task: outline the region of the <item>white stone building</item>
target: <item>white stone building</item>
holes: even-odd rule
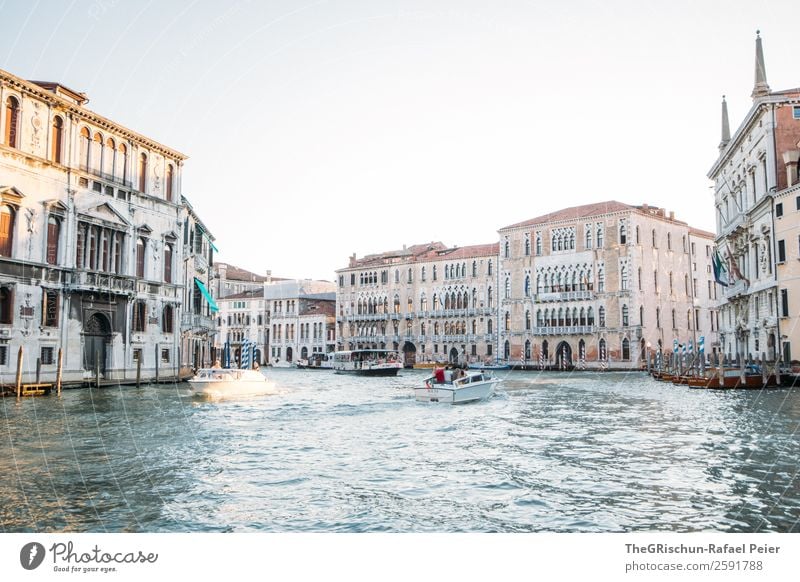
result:
[[[613,200],[564,209],[500,229],[499,280],[499,324],[501,359],[516,366],[535,367],[541,365],[561,369],[570,367],[640,369],[658,350],[671,351],[675,342],[695,347],[702,335],[707,353],[711,353],[715,340],[714,288],[710,265],[713,234],[694,229],[659,208],[646,205],[630,206]]]
[[[707,175],[714,183],[717,228],[716,246],[731,282],[720,295],[720,339],[725,356],[733,359],[762,358],[773,362],[781,353],[791,357],[792,351],[788,346],[791,330],[781,332],[781,324],[790,327],[792,320],[788,305],[788,296],[800,293],[792,268],[778,268],[776,262],[785,263],[787,239],[790,246],[797,242],[787,238],[793,229],[775,223],[790,211],[792,179],[796,180],[797,151],[800,147],[800,89],[772,92],[767,84],[761,37],[756,38],[755,84],[752,94],[753,104],[735,133],[731,135],[726,101],[722,105],[722,137],[719,147],[719,156]],[[786,294],[787,309],[779,311]],[[779,278],[779,270],[784,276],[783,285]],[[776,203],[776,192],[782,192]]]
[[[497,274],[498,244],[448,247],[439,241],[366,256],[360,259],[353,255],[347,267],[337,270],[337,349],[384,348],[402,351],[406,366],[431,361],[457,362],[493,360],[497,353]]]
[[[140,361],[142,378],[178,376],[181,360],[181,314],[185,291],[183,229],[187,212],[180,197],[183,154],[86,109],[87,96],[56,83],[30,82],[0,70],[0,334],[0,383],[14,382],[17,350],[24,347],[23,383],[35,379],[37,358],[41,363],[41,381],[54,380],[59,349],[63,350],[63,376],[65,383],[91,378],[97,371],[104,380],[132,381]]]

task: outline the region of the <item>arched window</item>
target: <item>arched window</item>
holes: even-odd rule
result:
[[[635,241],[637,245],[640,244],[640,229],[638,225],[635,228]]]
[[[413,279],[413,273],[412,268],[408,268],[407,275],[407,281],[408,283],[412,283]]]
[[[472,277],[477,277],[477,261],[473,261],[472,266]]]
[[[536,315],[537,327],[543,327],[544,325],[544,321],[542,317],[542,311],[541,309],[537,309]]]
[[[16,212],[15,209],[8,205],[2,205],[0,208],[0,256],[11,257],[13,246],[13,238]]]
[[[172,164],[168,164],[166,170],[165,183],[166,201],[173,201],[174,183],[174,169]]]
[[[138,178],[138,188],[140,192],[144,193],[146,192],[147,178],[147,157],[145,153],[141,153],[139,157]]]
[[[627,337],[622,340],[622,360],[626,361],[630,361],[630,343]]]
[[[531,312],[528,310],[526,310],[525,317],[525,327],[526,331],[530,331],[531,329]]]
[[[144,239],[138,237],[136,245],[136,276],[140,278],[144,278],[145,268],[145,253],[146,245]]]
[[[620,244],[627,244],[627,232],[626,225],[625,221],[620,221],[619,234]]]
[[[488,334],[492,334],[493,332],[493,321],[492,319],[488,319],[487,322],[487,332]]]
[[[94,173],[102,173],[103,136],[98,132],[96,132],[91,143],[91,167]]]
[[[122,182],[127,185],[129,171],[128,152],[127,147],[123,142],[118,147],[118,168],[117,173]]]
[[[601,224],[598,224],[597,229],[597,248],[599,249],[603,248],[604,238],[604,233],[603,228]]]
[[[509,259],[510,255],[510,244],[508,240],[506,240],[504,246],[504,257]]]
[[[52,265],[56,265],[58,260],[59,238],[60,234],[60,220],[54,216],[50,216],[48,219],[46,256],[46,262]]]
[[[19,148],[19,101],[13,96],[9,96],[6,101],[5,114],[5,144],[10,147]]]
[[[491,276],[493,273],[493,261],[489,259],[488,264],[487,271],[487,275]]]
[[[586,326],[586,312],[584,307],[581,307],[579,314],[579,325],[582,326]]]
[[[621,310],[622,314],[622,326],[628,327],[629,323],[629,312],[628,307],[627,305],[623,305]]]
[[[657,307],[656,310],[656,324],[657,328],[661,328],[660,313],[660,308]]]
[[[489,287],[487,291],[487,307],[490,309],[494,308],[493,307],[493,291],[491,287]]]
[[[529,256],[530,254],[531,249],[530,240],[530,235],[526,233],[525,237],[524,246],[524,252],[525,256]]]
[[[407,313],[412,313],[413,311],[413,300],[410,296],[407,301]]]
[[[509,331],[511,327],[511,319],[510,312],[506,311],[508,312],[505,312],[504,325],[504,330]]]
[[[530,297],[530,275],[526,275],[524,283],[524,293],[525,297]]]
[[[535,236],[536,236],[536,255],[539,256],[542,254],[542,242],[541,233],[537,232]]]
[[[172,272],[173,252],[173,248],[171,244],[165,244],[164,249],[164,281],[167,283],[172,283]]]
[[[62,163],[63,141],[63,119],[59,116],[55,116],[52,121],[51,134],[51,160],[55,163]]]
[[[642,306],[640,306],[639,311],[640,316],[639,320],[639,324],[642,326],[644,326],[644,307]]]
[[[114,171],[116,148],[116,144],[112,138],[108,138],[105,143],[102,160],[103,174],[108,177],[114,176]]]
[[[653,248],[657,248],[656,235],[656,230],[654,229],[652,229],[652,244]]]
[[[420,299],[420,308],[422,312],[426,312],[427,310],[427,299],[425,295],[423,294]]]
[[[165,305],[162,312],[162,333],[173,333],[173,328],[174,316],[173,307],[170,305]]]
[[[587,325],[589,326],[593,326],[594,324],[594,312],[592,307],[588,307],[587,312]]]
[[[675,309],[672,309],[671,313],[672,317],[672,327],[673,329],[677,329],[676,322],[676,314]]]
[[[400,300],[399,295],[396,294],[394,297],[394,313],[395,313],[399,314],[401,309],[400,306]]]
[[[605,310],[602,306],[598,308],[598,326],[601,327],[605,327]]]
[[[13,289],[9,287],[0,287],[0,323],[7,324],[13,324],[14,306],[14,302]]]
[[[425,282],[426,280],[426,268],[424,265],[421,269],[421,281]]]
[[[667,233],[667,248],[668,250],[672,250],[671,237],[671,233]]]
[[[437,280],[437,267],[435,264],[432,268],[432,280],[435,281]]]
[[[87,127],[83,127],[80,132],[79,147],[79,165],[83,170],[88,171],[90,168],[91,135]]]
[[[627,270],[625,266],[621,266],[620,271],[620,277],[621,289],[623,290],[628,290]]]
[[[509,277],[508,276],[505,280],[505,299],[509,299],[511,295],[511,281]]]

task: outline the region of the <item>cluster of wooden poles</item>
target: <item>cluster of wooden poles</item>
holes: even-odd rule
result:
[[[758,389],[766,387],[783,385],[790,377],[781,377],[780,366],[780,358],[771,363],[766,360],[765,354],[759,359],[737,357],[735,361],[714,354],[712,365],[707,368],[703,352],[697,352],[687,364],[679,354],[668,353],[666,357],[660,353],[656,355],[655,362],[651,361],[648,353],[647,370],[657,380],[687,385],[696,388],[743,388]]]

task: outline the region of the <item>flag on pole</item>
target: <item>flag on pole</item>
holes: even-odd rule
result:
[[[719,284],[726,287],[731,284],[730,277],[728,270],[717,249],[715,249],[712,259],[713,268],[715,281]]]

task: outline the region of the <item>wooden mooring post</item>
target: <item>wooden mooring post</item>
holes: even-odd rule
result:
[[[56,386],[57,394],[60,395],[62,386],[63,357],[62,348],[59,348],[58,353],[57,369],[56,382]]]
[[[99,389],[100,385],[100,351],[96,349],[95,356],[95,388]]]
[[[36,379],[35,381],[37,385],[40,384],[41,370],[41,358],[37,358],[36,363]]]
[[[138,389],[140,387],[141,375],[141,367],[142,361],[141,357],[137,359],[136,380],[136,385]]]
[[[22,375],[23,353],[23,348],[24,347],[20,346],[18,352],[17,364],[16,379],[16,394],[17,398],[21,398],[22,380]]]

